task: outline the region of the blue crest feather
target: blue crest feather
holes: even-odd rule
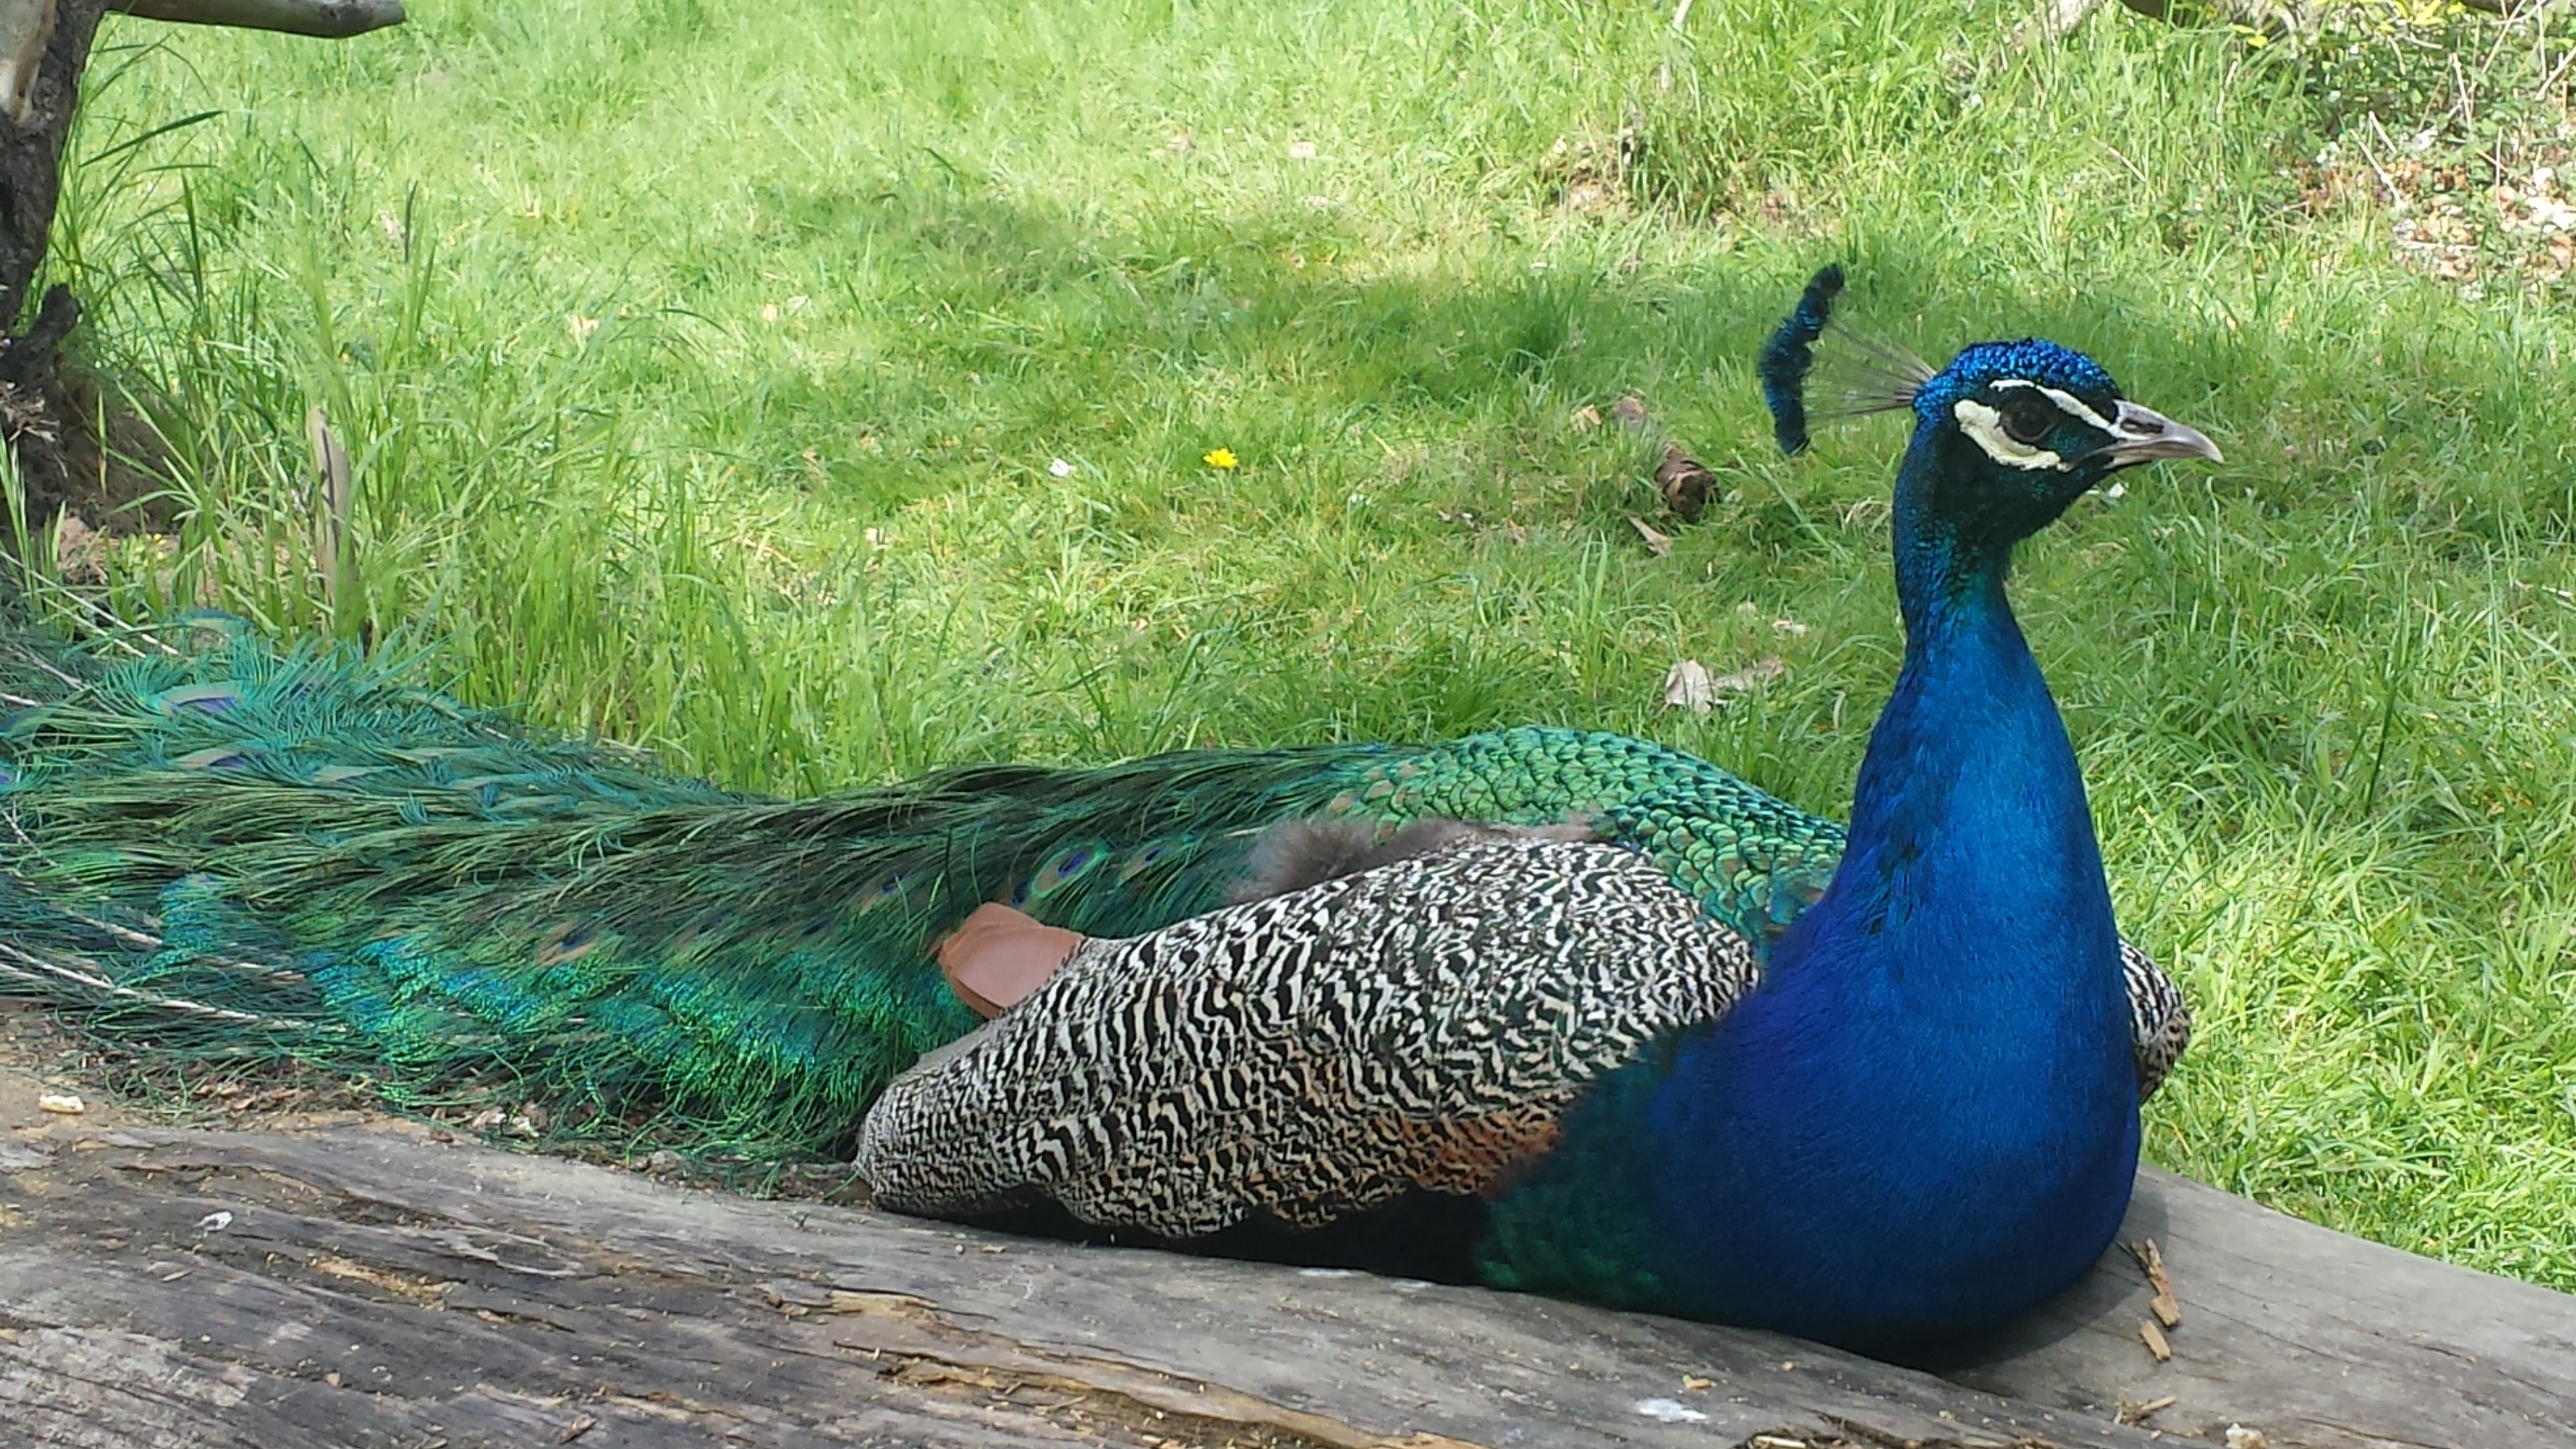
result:
[[[1906,407],[1935,371],[1897,344],[1860,332],[1833,316],[1834,304],[1846,284],[1840,264],[1828,264],[1813,275],[1792,312],[1773,333],[1762,350],[1756,371],[1775,424],[1775,436],[1784,453],[1794,455],[1808,446],[1810,419],[1837,419]],[[1839,343],[1839,355],[1826,360],[1826,370],[1837,379],[1829,403],[1821,408],[1811,406],[1811,376],[1818,368],[1820,344]]]
[[[1829,264],[1813,275],[1794,310],[1773,333],[1763,348],[1756,368],[1765,399],[1774,418],[1776,439],[1785,453],[1793,455],[1804,449],[1809,441],[1805,401],[1806,380],[1814,362],[1813,345],[1821,338],[1830,316],[1832,304],[1845,285],[1840,264]]]

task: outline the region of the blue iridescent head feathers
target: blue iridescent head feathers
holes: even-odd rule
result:
[[[1955,401],[1999,379],[2015,379],[2075,396],[2103,413],[2114,411],[2123,394],[2106,370],[2090,357],[2045,339],[2026,339],[1977,343],[1962,349],[1943,370],[1927,378],[1908,398],[1920,421],[1937,421],[1946,416]]]
[[[1814,274],[1791,315],[1775,330],[1763,349],[1756,370],[1775,423],[1775,436],[1785,453],[1796,454],[1808,444],[1810,421],[1858,416],[1906,407],[1935,371],[1900,345],[1854,328],[1832,312],[1845,280],[1840,264],[1831,264]],[[1813,375],[1820,370],[1826,375],[1821,387]]]

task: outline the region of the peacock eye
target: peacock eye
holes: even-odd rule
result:
[[[2058,418],[2058,410],[2042,397],[2030,392],[2017,391],[2006,399],[1999,409],[2001,425],[2005,433],[2015,441],[2028,446],[2037,446],[2047,439]]]

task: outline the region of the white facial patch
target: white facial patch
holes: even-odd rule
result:
[[[1999,389],[2014,388],[2028,388],[2036,390],[2069,415],[2080,419],[2107,433],[2114,431],[2113,424],[2081,399],[2068,392],[2033,382],[2027,379],[2007,378],[1996,381],[1991,385]]]
[[[1971,398],[1961,398],[1954,403],[1953,412],[1960,429],[1998,463],[2026,470],[2063,469],[2066,463],[2056,451],[2024,444],[2010,437],[2003,428],[1999,411]]]

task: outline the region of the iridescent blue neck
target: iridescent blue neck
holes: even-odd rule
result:
[[[1569,1122],[1562,1174],[1507,1200],[1498,1223],[1544,1223],[1551,1194],[1640,1194],[1651,1214],[1636,1241],[1586,1241],[1584,1261],[1652,1265],[1621,1294],[1702,1317],[1773,1327],[1853,1345],[1918,1341],[1997,1322],[2073,1280],[2112,1237],[2128,1198],[2137,1149],[2136,1101],[2115,928],[2077,764],[2056,710],[2003,594],[2008,547],[1979,548],[1946,520],[1974,512],[1974,473],[1942,470],[1938,439],[1910,450],[1898,491],[1896,561],[1908,635],[1905,665],[1863,763],[1846,851],[1827,891],[1771,946],[1761,985],[1709,1028],[1687,1035],[1636,1098],[1604,1093],[1596,1118]]]
[[[1837,892],[1868,887],[1871,868],[1894,869],[1881,846],[1909,859],[1944,845],[2003,856],[2019,853],[2021,830],[2057,835],[2065,823],[2036,817],[2072,811],[2090,839],[2090,821],[2074,759],[2054,703],[2027,646],[2004,590],[2012,545],[1968,536],[1943,513],[1941,444],[1931,427],[1917,430],[1896,479],[1892,524],[1894,571],[1905,640],[1904,664],[1889,701],[1878,720],[1856,784],[1850,848],[1837,879]],[[2034,809],[2020,822],[1979,808],[1956,792],[2000,783]],[[2023,780],[2019,790],[1996,778],[1998,762]]]
[[[1987,459],[1935,415],[1926,418],[1899,474],[1893,531],[1907,655],[1862,765],[1846,850],[1825,893],[1770,946],[1761,983],[1730,1011],[1570,1118],[1555,1169],[1505,1199],[1495,1221],[1520,1251],[1579,1257],[1582,1280],[1643,1304],[1862,1346],[1928,1342],[1996,1323],[2073,1281],[2114,1236],[2129,1197],[2139,1137],[2117,935],[2078,766],[2059,714],[2004,595],[2011,536],[2046,508],[1989,473]],[[1579,1245],[1557,1245],[1568,1199],[1599,1205]]]
[[[1944,463],[1937,435],[1929,427],[1918,429],[1900,468],[1894,492],[1892,524],[1895,579],[1910,661],[1927,648],[1939,649],[1960,631],[2012,618],[2003,590],[2012,545],[1968,538],[1942,514],[1938,495]]]

